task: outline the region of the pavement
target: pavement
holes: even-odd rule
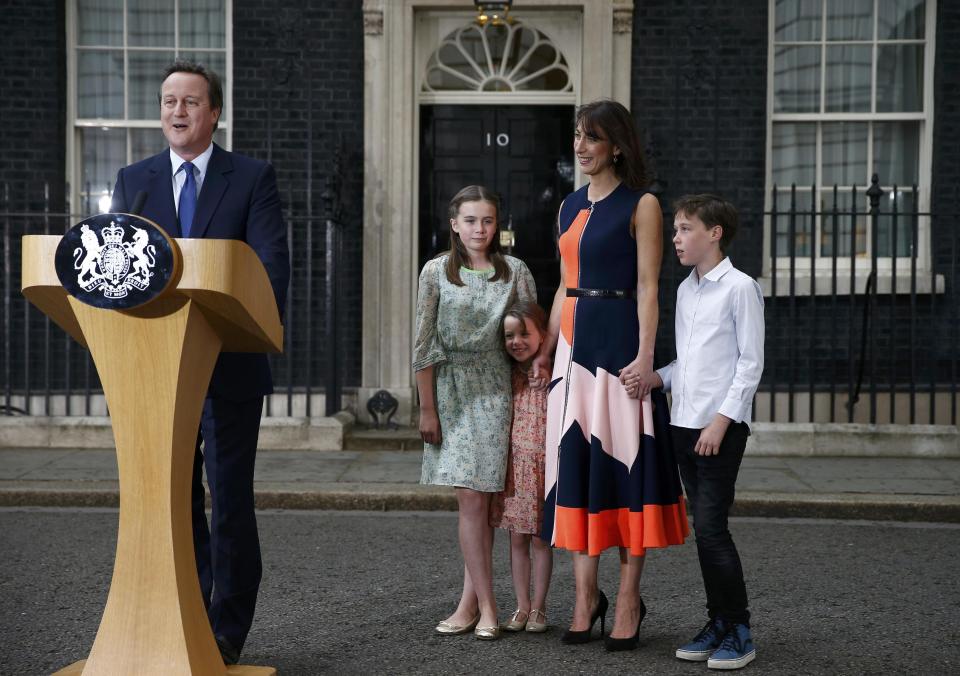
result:
[[[694,538],[680,546],[648,551],[641,588],[649,612],[641,628],[639,650],[609,654],[598,640],[579,646],[562,646],[558,639],[570,620],[575,596],[571,555],[557,551],[546,610],[550,627],[545,634],[506,635],[500,641],[482,642],[471,636],[435,636],[434,625],[453,611],[463,582],[454,512],[264,510],[257,514],[264,568],[252,630],[241,656],[242,664],[274,666],[282,676],[431,674],[496,675],[708,676],[706,665],[683,662],[673,657],[676,647],[694,635],[705,619],[703,591]],[[934,676],[960,673],[960,653],[953,649],[960,589],[956,582],[960,529],[958,524],[822,519],[776,519],[741,517],[730,520],[746,577],[757,657],[743,676],[903,674]],[[118,510],[0,506],[0,675],[49,674],[88,655],[104,608],[114,563]],[[501,531],[494,542],[494,588],[502,621],[516,607],[509,569],[510,543]],[[608,633],[614,616],[619,567],[615,548],[600,556],[599,583],[612,602],[605,621]]]
[[[960,458],[771,457],[746,455],[740,472],[734,514],[739,516],[833,518],[960,523]],[[255,481],[257,505],[262,509],[417,511],[451,511],[457,509],[454,489],[419,485],[421,454],[419,450],[269,451],[258,454]],[[0,449],[0,506],[115,507],[119,502],[117,465],[114,450],[66,449]]]

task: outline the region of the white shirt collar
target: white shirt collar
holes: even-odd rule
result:
[[[726,257],[706,274],[701,278],[714,282],[718,281],[728,272],[734,267],[729,257]],[[696,265],[694,266],[688,278],[695,286],[699,284],[701,280],[697,273]]]
[[[198,156],[191,161],[201,176],[204,176],[213,151],[213,142],[211,141],[210,145]],[[186,160],[180,156],[171,148],[169,152],[171,161],[172,173],[174,176],[180,170],[181,166]]]

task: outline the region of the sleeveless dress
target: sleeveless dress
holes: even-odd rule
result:
[[[450,283],[445,274],[446,254],[425,263],[419,279],[416,334],[413,356],[413,371],[435,365],[436,408],[440,422],[441,444],[424,444],[421,483],[462,487],[485,492],[504,490],[512,415],[511,366],[505,348],[501,325],[504,311],[516,301],[536,301],[536,287],[530,271],[519,258],[504,256],[510,270],[510,280],[490,281],[494,270],[473,270],[463,267],[460,271],[463,287]]]
[[[629,398],[618,378],[620,370],[635,359],[640,345],[636,298],[565,297],[562,309],[560,332],[548,398],[544,513],[541,537],[557,547],[595,555],[612,546],[625,546],[632,555],[643,555],[646,548],[681,544],[689,531],[682,491],[669,434],[669,411],[663,390],[656,390],[642,402]],[[631,219],[642,193],[620,184],[610,195],[594,203],[587,201],[587,185],[567,197],[561,209],[559,247],[566,271],[565,287],[616,290],[635,290],[637,277],[636,242],[630,232]]]

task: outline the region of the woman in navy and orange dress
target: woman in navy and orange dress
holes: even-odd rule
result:
[[[633,119],[621,104],[607,100],[590,103],[577,110],[574,147],[578,162],[589,183],[566,197],[559,212],[561,284],[553,301],[548,337],[534,363],[533,384],[545,383],[554,346],[553,375],[549,382],[544,516],[541,536],[555,546],[573,551],[576,593],[573,621],[561,640],[568,644],[589,642],[595,620],[601,619],[601,636],[608,602],[597,584],[599,554],[616,545],[620,552],[620,582],[613,628],[604,643],[610,651],[637,647],[639,628],[646,611],[639,591],[646,548],[681,544],[689,531],[679,478],[670,443],[669,410],[662,390],[644,391],[640,379],[652,371],[658,315],[658,280],[662,255],[662,217],[658,199],[642,189],[647,183],[645,164]]]

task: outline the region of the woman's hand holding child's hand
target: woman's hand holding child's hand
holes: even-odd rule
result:
[[[642,399],[647,396],[654,387],[663,386],[659,376],[654,372],[650,363],[640,359],[636,359],[620,371],[619,380],[626,390],[630,398]]]
[[[552,361],[549,355],[541,354],[533,358],[529,374],[529,383],[531,388],[535,390],[543,390],[548,387],[550,380],[550,376],[552,369]]]

